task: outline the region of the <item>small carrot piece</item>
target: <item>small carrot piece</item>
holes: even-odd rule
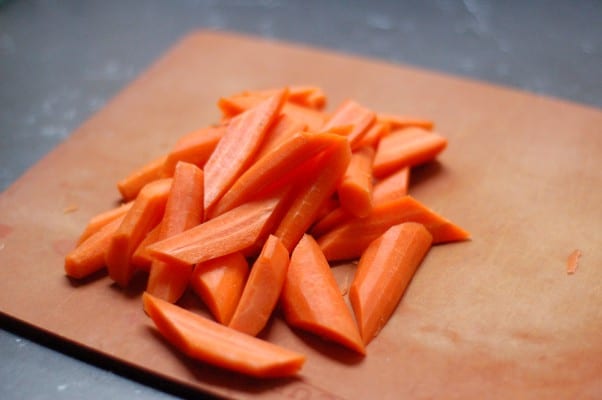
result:
[[[391,130],[390,124],[377,120],[367,131],[357,143],[357,147],[369,146],[375,148],[378,144],[381,138],[389,134]]]
[[[218,322],[228,325],[237,306],[244,288],[249,272],[249,267],[246,259],[240,252],[237,252],[200,263],[195,266],[190,279],[190,284],[197,295],[202,299]]]
[[[286,96],[286,91],[282,91],[236,117],[229,122],[225,133],[206,163],[204,168],[205,180],[205,195],[204,204],[205,212],[210,214],[210,210],[238,177],[249,165],[260,146],[269,128],[277,117]]]
[[[74,249],[67,254],[64,266],[66,275],[78,279],[82,279],[104,268],[105,266],[105,253],[108,246],[114,233],[123,221],[125,214],[117,217],[103,226],[83,241]]]
[[[372,199],[372,163],[375,153],[372,148],[366,146],[358,149],[353,152],[351,159],[337,190],[341,207],[355,216],[362,217],[366,216],[371,212],[373,200]]]
[[[159,223],[162,217],[172,182],[172,178],[164,178],[144,185],[131,208],[125,216],[117,231],[113,234],[105,255],[105,260],[110,277],[121,287],[127,286],[134,272],[134,267],[131,263],[131,257],[138,246],[150,230]]]
[[[323,127],[328,117],[324,112],[295,104],[291,102],[286,102],[283,107],[281,113],[291,118],[306,125],[308,130],[314,132],[319,132],[324,131]]]
[[[163,155],[137,169],[121,180],[117,183],[117,187],[122,196],[125,201],[130,201],[136,198],[139,192],[145,185],[162,177],[163,166],[167,156]]]
[[[132,256],[130,261],[132,265],[141,270],[149,272],[153,259],[147,249],[147,247],[159,240],[160,233],[161,227],[161,222],[148,232],[142,241],[138,246],[134,252]]]
[[[567,260],[567,263],[566,268],[567,274],[574,274],[576,271],[582,254],[580,250],[576,248],[569,256]]]
[[[201,223],[203,219],[203,172],[196,165],[180,161],[176,166],[171,190],[168,197],[163,218],[160,225],[159,240],[175,235],[193,227]],[[147,288],[147,292],[172,303],[178,300],[187,288],[192,270],[191,266],[183,267],[158,260],[154,260],[151,265]]]
[[[289,87],[289,94],[288,101],[298,104],[302,106],[319,110],[325,106],[327,101],[327,97],[325,93],[321,88],[314,86],[307,86],[295,85]]]
[[[427,130],[432,130],[434,127],[434,121],[426,119],[412,116],[406,116],[393,114],[379,113],[378,112],[377,117],[378,121],[386,123],[390,125],[391,131],[413,127],[421,128]]]
[[[374,176],[381,178],[406,166],[410,167],[424,163],[433,159],[442,151],[447,147],[447,139],[436,133],[419,128],[408,128],[394,132],[380,140],[373,163],[373,170]]]
[[[193,131],[179,138],[175,145],[168,154],[163,165],[162,172],[162,176],[170,177],[174,174],[176,165],[180,161],[184,161],[195,165],[202,168],[214,150],[226,130],[226,126],[217,126],[215,127],[208,127]]]
[[[355,218],[351,213],[345,210],[341,207],[337,207],[317,221],[315,225],[311,229],[310,233],[315,237],[319,237],[325,234],[329,231],[345,222],[346,222]]]
[[[230,328],[255,336],[264,328],[272,313],[277,303],[281,293],[289,263],[289,253],[277,236],[270,235],[264,245],[260,254],[254,263],[237,307],[229,323]]]
[[[124,215],[131,207],[133,203],[129,202],[123,204],[119,206],[98,214],[91,218],[83,231],[78,239],[77,244],[80,244],[93,234],[102,228],[103,226],[117,218]]]
[[[422,224],[409,222],[391,227],[381,236],[370,244],[361,257],[349,293],[349,298],[352,305],[364,344],[368,344],[380,331],[390,318],[415,272],[432,245],[432,236]]]
[[[307,127],[305,123],[300,122],[282,113],[278,118],[273,127],[269,131],[266,137],[260,147],[255,158],[256,160],[260,160],[264,156],[270,153],[284,141],[291,136],[295,134],[306,130]]]
[[[422,223],[429,231],[433,237],[433,243],[440,243],[466,240],[471,235],[465,230],[439,215],[408,195],[398,200],[375,206],[369,216],[364,218],[355,218],[340,225],[317,239],[325,255],[329,261],[354,259],[359,257],[372,241],[381,235],[390,227],[405,222],[415,222]]]
[[[380,204],[399,199],[406,195],[408,193],[410,174],[410,167],[404,167],[376,183],[373,188],[373,200],[375,204]]]
[[[363,136],[373,124],[376,118],[376,114],[372,111],[351,100],[344,101],[322,128],[322,131],[327,131],[342,126],[353,125],[353,129],[347,136],[347,137],[353,150],[354,149]]]
[[[286,277],[281,296],[281,303],[285,318],[290,325],[313,333],[347,347],[360,354],[365,355],[365,349],[357,327],[340,291],[337,283],[327,261],[318,245],[312,237],[306,234],[299,242],[292,253]]]
[[[277,345],[234,330],[178,306],[154,297],[147,293],[143,293],[144,309],[153,321],[158,330],[169,343],[188,356],[197,360],[225,369],[260,378],[285,377],[295,375],[305,363],[305,356]]]

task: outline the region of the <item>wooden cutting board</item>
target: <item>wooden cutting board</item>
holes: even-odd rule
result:
[[[190,34],[0,196],[0,310],[7,315],[68,341],[186,386],[229,397],[382,399],[415,398],[602,398],[602,111],[579,105],[407,67],[291,45],[214,32]],[[218,121],[217,97],[246,89],[276,87],[292,83],[320,85],[329,95],[331,109],[348,96],[379,111],[430,117],[436,121],[437,130],[449,138],[450,146],[438,161],[416,172],[410,191],[416,198],[472,232],[472,241],[434,247],[423,263],[389,324],[369,346],[364,360],[335,345],[290,329],[277,318],[262,337],[307,354],[308,360],[298,379],[257,381],[195,363],[180,356],[161,340],[141,309],[140,294],[144,287],[143,277],[125,292],[113,286],[104,274],[79,284],[64,277],[62,260],[90,216],[109,208],[119,200],[114,183],[135,167],[166,151],[180,134]],[[583,253],[576,274],[566,273],[566,259],[575,248]],[[350,281],[353,265],[334,268],[342,287]]]

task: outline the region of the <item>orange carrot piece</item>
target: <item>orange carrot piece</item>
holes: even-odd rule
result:
[[[284,141],[291,136],[295,134],[306,130],[307,127],[305,123],[300,122],[284,114],[281,114],[278,119],[268,133],[256,155],[255,159],[259,160],[265,155],[270,153]]]
[[[164,239],[191,228],[201,223],[203,219],[203,172],[196,165],[180,161],[176,166],[171,190],[167,200],[165,211],[160,227],[159,239]],[[177,301],[187,288],[192,270],[190,266],[183,267],[158,260],[153,260],[151,267],[146,292],[173,303]]]
[[[130,210],[125,216],[117,231],[113,234],[105,256],[105,260],[110,277],[121,287],[127,286],[134,272],[134,267],[131,263],[131,256],[150,230],[160,222],[163,214],[167,197],[171,187],[172,178],[165,178],[147,184],[141,190]]]
[[[144,309],[153,321],[159,331],[169,343],[185,354],[190,357],[215,366],[251,376],[262,378],[283,377],[295,375],[305,362],[305,356],[269,342],[239,332],[180,307],[144,293],[143,295]]]
[[[226,130],[226,126],[217,126],[215,127],[208,127],[193,131],[179,138],[174,146],[168,154],[163,166],[162,172],[162,176],[173,176],[176,165],[179,161],[184,161],[195,165],[202,168],[214,150]]]
[[[317,222],[311,229],[310,233],[316,237],[320,237],[329,231],[347,221],[354,219],[354,216],[349,212],[345,210],[341,207],[337,207],[317,221]]]
[[[300,183],[294,198],[286,213],[275,232],[289,252],[294,248],[303,235],[315,221],[322,207],[336,190],[336,186],[343,175],[349,163],[351,155],[348,141],[343,137],[338,137],[339,141],[317,156],[313,169]]]
[[[142,241],[138,246],[134,252],[131,258],[130,263],[139,269],[145,271],[150,272],[150,268],[153,261],[153,259],[147,249],[147,247],[159,240],[160,233],[161,227],[161,222],[148,232]]]
[[[391,227],[381,236],[370,244],[361,257],[349,292],[349,296],[364,344],[368,344],[380,331],[390,318],[415,272],[432,245],[432,236],[422,224],[409,222]]]
[[[327,101],[327,97],[325,93],[321,88],[314,86],[308,86],[294,85],[289,87],[289,94],[288,101],[298,104],[302,106],[311,108],[319,110],[323,108]]]
[[[67,254],[64,266],[67,276],[78,279],[84,278],[104,268],[105,266],[105,253],[108,246],[114,233],[123,221],[125,214],[117,217],[103,226],[87,238],[74,249]]]
[[[375,204],[383,204],[383,203],[399,199],[406,195],[408,192],[410,173],[410,167],[404,167],[376,183],[373,188],[373,200]]]
[[[281,216],[281,210],[287,203],[288,191],[284,191],[272,197],[246,203],[184,232],[160,241],[148,247],[148,249],[153,257],[168,262],[188,266],[239,251],[245,251],[253,247],[270,233]]]
[[[342,208],[355,216],[362,217],[366,216],[371,212],[372,206],[372,190],[373,186],[372,181],[372,163],[375,153],[372,148],[366,146],[355,150],[352,155],[349,164],[337,189],[340,203]]]
[[[276,305],[281,293],[289,263],[289,253],[277,236],[270,235],[264,245],[260,254],[254,263],[237,307],[229,324],[230,328],[255,336],[264,328]]]
[[[386,123],[390,125],[391,131],[413,127],[421,128],[427,130],[432,130],[434,127],[434,122],[431,120],[410,116],[396,115],[394,114],[378,113],[377,118],[378,121]]]
[[[167,156],[164,155],[159,157],[137,169],[121,180],[117,184],[118,189],[125,201],[130,201],[134,199],[145,185],[162,177],[163,164],[164,164]]]
[[[225,97],[219,99],[217,104],[224,118],[232,118],[256,106],[270,96],[267,96],[259,94],[243,93]]]
[[[580,250],[576,248],[569,256],[567,260],[567,263],[566,268],[567,274],[574,274],[577,270],[579,262],[580,259],[582,254]]]
[[[249,272],[249,268],[246,258],[239,252],[235,252],[218,258],[212,259],[196,265],[190,279],[190,284],[197,295],[202,299],[218,322],[228,325],[237,306],[243,291]]]
[[[249,165],[271,125],[277,117],[286,96],[286,91],[281,91],[276,95],[264,101],[255,107],[239,115],[230,121],[224,135],[207,161],[204,168],[205,180],[205,191],[204,208],[207,213],[228,189],[232,184]]]
[[[313,333],[347,347],[360,354],[365,355],[365,349],[357,327],[340,291],[337,283],[327,261],[318,245],[312,237],[306,234],[299,242],[292,253],[286,277],[281,296],[281,303],[285,318],[290,325]]]
[[[377,120],[367,131],[357,143],[357,147],[369,146],[375,148],[378,144],[381,138],[389,134],[391,130],[390,124]]]
[[[468,232],[439,215],[408,195],[398,200],[376,205],[369,216],[364,218],[355,218],[338,226],[324,235],[318,238],[318,242],[328,261],[352,259],[360,257],[363,252],[371,242],[381,235],[390,227],[405,222],[415,222],[422,223],[429,231],[433,237],[433,243],[440,243],[466,240],[471,236]]]
[[[323,131],[323,126],[328,118],[326,114],[318,110],[298,105],[290,102],[286,102],[283,107],[281,113],[291,118],[306,125],[309,131],[318,132]]]
[[[340,106],[322,128],[323,132],[340,126],[353,125],[353,130],[347,136],[353,150],[354,149],[363,136],[375,121],[376,114],[372,111],[351,100],[347,100],[340,105]]]
[[[80,244],[93,234],[100,230],[103,226],[117,218],[122,216],[126,214],[131,207],[133,203],[129,202],[123,204],[119,206],[98,214],[91,218],[83,231],[78,239],[77,244]]]
[[[394,132],[380,140],[373,163],[373,172],[375,176],[381,178],[406,166],[410,167],[424,163],[433,159],[442,151],[447,147],[447,139],[436,133],[419,128],[408,128]]]

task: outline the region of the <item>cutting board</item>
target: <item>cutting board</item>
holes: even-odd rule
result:
[[[2,313],[64,340],[171,381],[202,391],[235,398],[355,399],[444,398],[602,398],[602,111],[583,106],[423,70],[314,49],[217,32],[195,32],[184,39],[4,192],[0,198],[0,309]],[[215,104],[219,96],[247,89],[276,87],[292,83],[320,85],[329,94],[330,110],[347,97],[380,111],[434,118],[437,130],[449,139],[449,147],[437,161],[415,171],[409,191],[419,200],[471,232],[472,241],[435,246],[421,266],[388,325],[368,347],[365,359],[333,344],[289,328],[276,317],[261,337],[306,354],[309,359],[297,379],[258,381],[203,365],[180,356],[159,337],[141,308],[140,296],[145,284],[141,275],[126,292],[114,286],[104,273],[82,282],[70,281],[63,273],[63,258],[89,218],[119,202],[115,182],[136,167],[165,152],[181,134],[216,121],[221,117]],[[341,287],[349,284],[354,265],[341,265],[333,268]],[[567,257],[577,248],[583,253],[576,274],[566,274]],[[206,312],[189,295],[183,303],[201,312]]]

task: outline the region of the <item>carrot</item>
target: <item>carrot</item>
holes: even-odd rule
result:
[[[268,133],[257,153],[255,159],[259,160],[265,155],[270,153],[286,139],[295,134],[306,130],[307,127],[305,123],[300,122],[290,117],[285,114],[281,114],[278,119]]]
[[[391,130],[390,124],[377,120],[367,131],[357,143],[357,147],[369,146],[376,148],[377,145],[381,138],[389,134]]]
[[[396,200],[404,196],[408,193],[410,171],[410,167],[404,167],[376,183],[373,188],[373,200],[375,204],[382,204],[386,202]]]
[[[122,196],[125,201],[130,201],[134,199],[142,188],[147,184],[162,177],[162,173],[163,165],[166,159],[165,154],[164,156],[159,157],[137,169],[121,180],[117,183],[117,187]]]
[[[410,116],[394,115],[396,114],[377,113],[377,120],[385,123],[389,124],[392,131],[394,130],[403,129],[411,127],[415,127],[420,128],[427,130],[432,130],[434,127],[434,122],[431,120]]]
[[[150,272],[150,268],[153,261],[153,259],[147,249],[147,247],[159,240],[160,233],[161,229],[161,223],[159,223],[147,233],[134,252],[131,258],[130,263],[137,268],[145,271]]]
[[[148,247],[152,256],[161,260],[184,266],[188,266],[239,251],[245,251],[253,247],[270,233],[281,215],[281,210],[287,203],[288,191],[283,191],[269,198],[246,203],[184,232],[160,241]]]
[[[247,261],[240,251],[217,258],[212,259],[196,265],[190,279],[190,284],[197,295],[202,299],[218,322],[227,325],[230,321],[239,301],[246,281],[249,273],[249,269]]]
[[[318,245],[310,235],[304,235],[292,252],[291,258],[281,296],[281,303],[285,319],[290,325],[313,333],[347,347],[360,354],[365,354],[365,349],[352,315],[345,302],[327,261]]]
[[[77,243],[80,244],[93,234],[102,228],[103,226],[117,218],[124,215],[131,207],[133,203],[132,202],[128,202],[104,212],[98,214],[91,218],[86,226],[86,227],[79,237]]]
[[[381,235],[390,227],[405,222],[415,222],[422,223],[429,231],[433,237],[433,243],[440,243],[465,240],[469,238],[468,232],[439,215],[408,195],[400,199],[375,206],[369,216],[364,218],[355,218],[340,225],[317,239],[325,255],[329,261],[359,258],[371,242]]]
[[[349,292],[349,296],[364,344],[368,344],[384,326],[391,316],[419,265],[430,248],[432,243],[432,236],[424,226],[418,223],[409,222],[391,227],[381,236],[370,244],[361,257]]]
[[[215,366],[255,377],[266,378],[291,376],[297,373],[305,362],[305,356],[282,347],[239,332],[172,304],[144,293],[143,297],[144,309],[153,321],[159,331],[169,343],[185,354],[190,357]]]
[[[239,115],[230,121],[224,135],[207,161],[204,168],[205,180],[205,193],[204,206],[207,213],[238,177],[248,166],[260,145],[270,126],[276,118],[286,96],[286,91],[282,91],[253,108]]]
[[[282,108],[282,113],[295,120],[306,125],[309,131],[317,132],[324,131],[322,128],[328,118],[326,114],[318,110],[298,105],[287,101]]]
[[[373,172],[375,176],[381,178],[404,167],[418,165],[434,159],[447,145],[447,139],[436,133],[419,128],[412,127],[395,132],[381,139],[378,146],[374,160],[373,167]]]
[[[105,260],[110,277],[121,287],[127,286],[134,272],[134,267],[131,263],[131,256],[149,231],[161,220],[172,181],[170,177],[149,183],[142,188],[132,207],[125,216],[120,226],[112,236],[105,256]]]
[[[316,237],[320,237],[337,226],[347,221],[351,220],[355,218],[352,214],[341,207],[337,207],[317,221],[311,229],[310,233]]]
[[[302,106],[319,110],[323,108],[327,101],[327,97],[325,93],[321,88],[314,86],[309,86],[295,85],[293,86],[289,86],[289,94],[288,101],[294,103],[298,104]]]
[[[226,126],[217,126],[215,127],[208,127],[193,131],[179,138],[175,145],[168,154],[164,162],[162,170],[162,176],[173,176],[176,165],[179,161],[184,161],[198,166],[202,168],[214,150],[217,144],[224,134]]]
[[[237,307],[229,324],[230,328],[255,336],[264,328],[276,305],[281,293],[289,263],[289,253],[277,236],[270,235],[264,245],[260,254],[254,263]]]
[[[226,97],[223,97],[219,99],[217,104],[224,118],[232,118],[256,106],[271,96],[266,96],[259,94],[242,93]]]
[[[351,159],[337,190],[341,207],[355,216],[362,217],[366,216],[371,212],[372,206],[372,162],[375,154],[373,148],[365,146],[360,148],[353,152]]]
[[[375,121],[376,114],[372,111],[351,100],[348,100],[342,103],[322,128],[323,131],[327,131],[334,128],[347,125],[353,125],[353,130],[347,136],[347,137],[353,150],[354,149],[363,136]]]
[[[582,254],[580,250],[576,248],[569,256],[567,260],[567,264],[566,267],[567,274],[574,274],[578,268],[579,260],[580,259]]]
[[[203,172],[196,165],[180,161],[176,166],[171,190],[168,197],[163,218],[160,225],[159,241],[191,228],[201,223],[203,219]],[[146,292],[170,302],[176,302],[187,288],[192,270],[190,266],[182,267],[154,259],[151,266]]]
[[[123,221],[125,214],[117,217],[103,226],[84,240],[74,249],[68,253],[65,259],[64,268],[67,275],[73,278],[80,279],[84,278],[104,268],[105,266],[105,252],[114,233]]]

